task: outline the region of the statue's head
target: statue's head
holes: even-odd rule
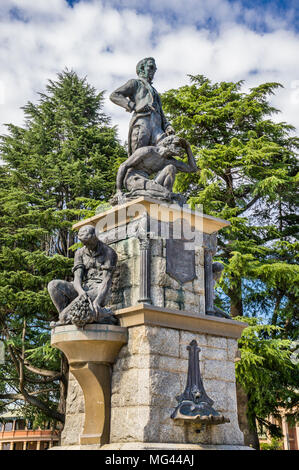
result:
[[[136,67],[136,71],[138,76],[142,78],[144,78],[150,82],[153,80],[155,73],[157,69],[155,61],[155,59],[151,57],[147,57],[139,61]]]
[[[95,229],[96,228],[92,225],[85,225],[79,229],[78,236],[79,240],[84,244],[88,243],[88,242],[97,240]]]
[[[164,152],[167,156],[176,156],[183,157],[185,153],[185,140],[175,135],[170,135],[165,137],[159,141],[158,146],[159,147],[163,148]]]
[[[214,280],[218,282],[220,280],[222,272],[224,269],[224,265],[222,263],[218,262],[213,262],[212,266],[213,278]]]

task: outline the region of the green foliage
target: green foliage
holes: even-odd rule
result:
[[[279,418],[282,408],[286,412],[292,413],[298,406],[299,363],[292,359],[293,349],[294,345],[292,341],[287,339],[282,339],[278,336],[282,329],[276,326],[263,323],[261,319],[245,317],[236,317],[237,320],[246,322],[249,325],[243,331],[238,343],[241,351],[241,360],[236,363],[236,373],[238,382],[246,392],[248,397],[248,418],[253,426],[256,418],[264,424],[269,415]],[[273,436],[278,430],[273,426],[267,426]]]
[[[272,438],[270,443],[261,443],[260,446],[261,450],[283,450],[283,444],[280,438]]]
[[[177,134],[185,138],[191,143],[200,171],[195,174],[178,174],[176,181],[176,190],[185,193],[191,205],[202,204],[204,213],[229,220],[230,226],[219,232],[217,258],[225,267],[219,287],[221,293],[216,305],[226,310],[235,318],[245,315],[251,326],[244,331],[240,345],[242,352],[242,360],[237,366],[237,378],[249,395],[249,419],[253,427],[255,417],[263,418],[276,411],[276,403],[288,407],[288,400],[294,401],[294,379],[298,380],[298,374],[292,375],[294,368],[289,361],[290,347],[287,341],[298,339],[299,323],[298,305],[299,295],[298,237],[298,159],[299,139],[294,135],[294,127],[271,118],[279,112],[269,102],[270,96],[279,90],[280,85],[276,83],[266,83],[252,89],[246,93],[242,92],[242,82],[229,82],[213,83],[202,75],[189,76],[191,83],[165,93],[162,98],[164,108]],[[264,316],[264,324],[252,323],[252,317]]]
[[[117,168],[126,155],[124,148],[118,142],[115,128],[111,127],[110,120],[102,111],[104,97],[74,72],[66,70],[58,75],[57,80],[48,82],[45,93],[40,93],[37,104],[29,102],[23,108],[25,116],[25,127],[7,124],[7,134],[0,137],[0,155],[3,163],[0,167],[1,184],[0,195],[0,337],[5,340],[7,353],[6,364],[0,370],[0,389],[11,397],[13,393],[20,395],[20,363],[24,364],[26,391],[36,400],[22,404],[22,412],[31,416],[38,423],[46,417],[56,420],[53,412],[63,398],[60,388],[66,377],[51,380],[55,371],[59,374],[62,366],[61,354],[50,346],[49,322],[57,319],[57,313],[48,295],[47,284],[52,279],[70,279],[74,253],[77,241],[71,227],[76,221],[93,215],[98,204],[108,200],[114,189]],[[0,398],[0,408],[15,400]],[[14,402],[21,404],[19,398]],[[27,363],[32,367],[28,370]]]
[[[254,303],[251,298],[246,299],[245,290],[257,280],[263,284],[263,295],[274,300],[271,321],[275,324],[288,323],[287,335],[298,335],[299,318],[295,306],[298,299],[298,243],[295,238],[298,232],[298,217],[295,212],[298,205],[298,159],[299,139],[291,135],[293,127],[283,122],[274,122],[271,117],[279,112],[269,104],[269,96],[277,91],[281,85],[274,83],[266,83],[254,88],[247,93],[241,92],[242,82],[232,83],[223,82],[214,84],[202,75],[190,76],[191,83],[176,90],[170,90],[163,95],[163,106],[177,133],[187,139],[191,143],[200,171],[196,174],[178,174],[176,182],[176,190],[183,191],[189,198],[190,205],[202,204],[205,213],[228,220],[231,225],[220,232],[218,258],[226,264],[221,286],[230,303],[230,308],[232,316],[245,314]]]

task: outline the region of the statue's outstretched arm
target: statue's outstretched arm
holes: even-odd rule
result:
[[[102,267],[103,272],[102,279],[102,283],[99,285],[96,299],[94,301],[94,305],[95,309],[105,306],[105,301],[112,282],[112,278],[117,262],[117,254],[109,248],[106,248],[107,252],[106,257],[107,255],[107,260]]]
[[[74,279],[73,283],[74,287],[78,294],[79,295],[86,295],[86,293],[83,288],[82,285],[83,278],[84,272],[84,267],[83,260],[81,255],[80,250],[77,250],[75,254],[74,262],[74,266],[72,270],[72,271],[74,275]]]
[[[83,288],[82,286],[83,274],[83,269],[79,267],[74,271],[74,280],[73,285],[79,296],[82,295],[86,295],[86,293]]]
[[[116,188],[117,192],[121,192],[122,191],[123,183],[126,173],[129,167],[126,165],[126,161],[119,166],[119,167],[116,180]]]
[[[188,141],[185,140],[185,146],[188,158],[188,163],[190,168],[190,172],[197,172],[199,169],[196,164],[195,158],[192,152],[191,147]]]
[[[182,144],[184,147],[186,151],[188,158],[188,163],[183,162],[182,160],[174,159],[174,164],[179,171],[187,173],[193,173],[199,171],[199,170],[196,164],[195,158],[192,152],[190,145],[185,139],[180,139],[182,140]]]

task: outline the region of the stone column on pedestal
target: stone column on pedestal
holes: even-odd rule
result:
[[[212,253],[210,249],[205,249],[204,256],[204,262],[205,284],[205,313],[208,315],[212,315],[214,312],[214,291],[212,265],[213,261],[212,260]]]
[[[139,298],[138,302],[150,304],[151,302],[151,296],[150,292],[151,284],[150,273],[151,268],[150,264],[151,260],[150,244],[150,240],[147,236],[143,238],[139,238],[140,248],[140,283]]]

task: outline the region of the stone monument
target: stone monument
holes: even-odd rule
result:
[[[89,447],[106,450],[171,449],[183,450],[226,449],[245,449],[243,435],[238,426],[235,375],[235,360],[237,353],[237,343],[245,324],[234,320],[214,305],[215,296],[214,285],[222,270],[221,263],[212,263],[217,247],[217,231],[229,225],[228,221],[206,215],[197,210],[191,210],[181,196],[172,192],[176,171],[198,172],[189,143],[177,137],[164,115],[159,95],[152,85],[156,65],[153,58],[145,58],[137,64],[137,79],[130,80],[111,94],[111,100],[134,114],[130,123],[128,159],[120,166],[117,177],[117,192],[109,209],[74,225],[83,243],[82,232],[84,227],[93,239],[93,253],[101,256],[95,266],[92,255],[90,262],[80,252],[75,258],[73,292],[75,298],[70,296],[61,303],[49,288],[52,297],[60,312],[59,322],[52,331],[52,345],[64,351],[70,363],[70,376],[65,425],[62,435],[62,448],[76,449]],[[72,304],[79,295],[92,311],[82,316],[89,321],[77,321],[80,314],[74,316]],[[105,278],[98,276],[99,270],[105,268]],[[64,300],[69,286],[64,284]],[[187,164],[180,159],[187,155]],[[81,274],[76,277],[77,267]]]

